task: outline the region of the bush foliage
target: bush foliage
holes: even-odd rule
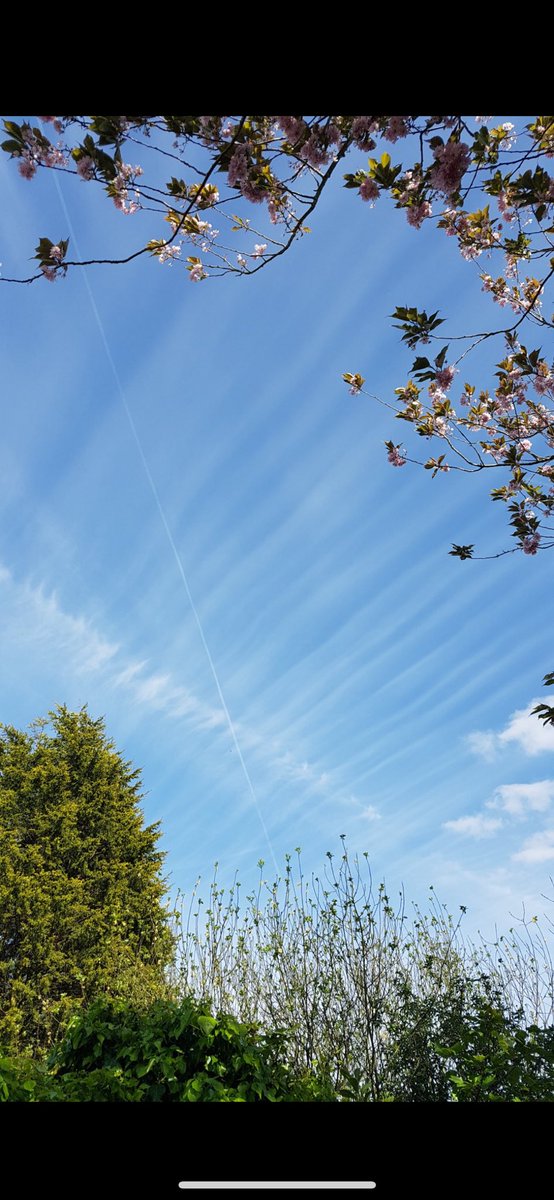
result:
[[[61,1042],[42,1065],[24,1058],[0,1060],[0,1099],[36,1101],[199,1102],[275,1102],[334,1098],[330,1087],[312,1077],[303,1078],[283,1061],[283,1037],[277,1032],[263,1034],[255,1025],[241,1023],[229,1015],[212,1015],[209,1006],[190,998],[182,1001],[156,1001],[148,1010],[140,1009],[125,1001],[96,1000],[87,1010],[74,1015]]]

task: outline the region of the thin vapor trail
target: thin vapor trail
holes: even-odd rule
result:
[[[279,870],[269,834],[252,781],[243,756],[233,721],[226,703],[218,675],[191,592],[181,558],[175,542],[132,415],[107,338],[102,320],[90,284],[86,268],[82,268],[82,273],[91,306],[101,339],[116,385],[119,397],[125,412],[137,449],[148,483],[192,611],[215,684],[219,698],[242,770],[267,843],[276,872]],[[77,254],[81,257],[78,242],[70,215],[56,174],[54,172],[54,181],[60,202]]]

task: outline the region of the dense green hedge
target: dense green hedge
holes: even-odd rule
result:
[[[337,1091],[329,1076],[301,1075],[286,1064],[286,1040],[281,1033],[264,1034],[254,1025],[241,1023],[228,1015],[213,1016],[208,1006],[190,998],[180,1003],[159,1001],[145,1011],[123,1001],[98,1001],[72,1019],[65,1037],[47,1059],[41,1062],[28,1057],[0,1058],[0,1101],[237,1102],[264,1102],[372,1099],[354,1076]],[[432,1028],[422,1020],[420,1036],[396,1043],[396,1069],[380,1098],[385,1101],[444,1100],[463,1102],[550,1101],[554,1100],[554,1029],[522,1028],[491,1001],[481,1000],[470,1005],[457,1025],[457,1041],[448,1047],[432,1041]]]
[[[226,1015],[213,1016],[207,1005],[188,998],[182,1002],[158,1001],[145,1012],[124,1001],[98,1001],[72,1019],[64,1038],[43,1064],[27,1058],[0,1058],[0,1099],[7,1101],[178,1101],[271,1102],[333,1099],[332,1089],[313,1077],[300,1077],[283,1062],[283,1037],[277,1033],[263,1034],[253,1025],[243,1024]]]

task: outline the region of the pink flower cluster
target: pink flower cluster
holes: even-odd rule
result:
[[[407,208],[407,220],[409,225],[418,229],[422,226],[423,221],[432,215],[432,209],[431,205],[428,201],[424,201],[418,205],[412,205]]]
[[[160,263],[171,262],[178,258],[181,252],[181,246],[175,243],[168,244],[164,241],[158,252],[157,256]]]
[[[522,549],[525,554],[530,555],[535,555],[539,547],[541,538],[539,532],[534,532],[534,533],[525,537],[522,543]]]
[[[52,123],[54,128],[57,133],[61,133],[63,129],[63,125],[61,120],[55,116],[39,116],[39,119],[45,123]]]
[[[200,132],[201,138],[205,145],[210,146],[221,137],[222,116],[199,116]]]
[[[366,152],[373,150],[376,146],[372,134],[378,130],[378,122],[368,116],[356,116],[352,123],[350,132],[354,142],[359,149]]]
[[[90,181],[94,176],[95,165],[93,159],[88,155],[84,155],[77,160],[76,172],[83,181]]]
[[[434,157],[436,161],[436,166],[432,168],[430,178],[433,187],[442,194],[449,196],[458,191],[464,174],[471,160],[471,154],[469,146],[454,140],[450,140],[445,144],[434,149]]]
[[[206,278],[206,274],[204,271],[202,263],[199,261],[191,265],[189,269],[189,276],[191,281],[196,282],[200,281],[204,278]]]
[[[143,169],[139,166],[132,167],[130,164],[121,164],[119,171],[112,183],[114,193],[112,197],[115,207],[120,211],[127,215],[132,215],[139,209],[140,192],[135,189],[135,195],[136,199],[133,201],[129,201],[129,184],[134,182],[137,176],[143,175]]]
[[[409,131],[406,117],[401,116],[393,116],[389,118],[388,123],[384,131],[384,136],[389,142],[393,143],[406,136]]]
[[[435,377],[438,385],[442,390],[447,391],[450,387],[456,373],[456,369],[452,366],[446,366],[437,372]]]
[[[55,167],[65,166],[67,161],[62,150],[46,142],[42,142],[33,132],[29,125],[22,125],[22,132],[25,138],[25,146],[19,158],[18,169],[23,178],[30,179],[35,175],[38,166]]]
[[[286,138],[293,146],[297,144],[304,135],[308,127],[302,117],[286,116],[279,116],[276,121],[278,128],[282,130]]]
[[[508,193],[503,191],[498,194],[497,199],[498,207],[504,221],[508,223],[513,221],[517,215],[510,206],[510,201]]]
[[[376,182],[369,175],[364,178],[359,190],[359,193],[363,201],[375,201],[379,196],[379,188]]]
[[[230,187],[239,187],[244,198],[252,203],[259,203],[268,197],[267,189],[257,185],[251,177],[252,165],[247,144],[239,144],[236,149],[230,161],[227,181]]]
[[[535,389],[539,395],[549,395],[554,397],[554,375],[549,369],[545,361],[539,363],[538,370],[533,381]]]
[[[400,467],[406,464],[406,457],[403,456],[400,450],[400,445],[396,446],[392,446],[389,450],[387,456],[389,463],[396,467]]]
[[[307,139],[298,150],[298,157],[310,167],[316,170],[328,164],[331,156],[333,145],[341,141],[339,131],[332,123],[325,127],[315,125]]]
[[[248,155],[246,145],[240,143],[236,148],[229,164],[227,183],[231,187],[240,186],[243,181],[247,178],[249,166]]]

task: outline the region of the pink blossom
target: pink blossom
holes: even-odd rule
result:
[[[534,387],[538,394],[543,395],[554,392],[554,375],[547,370],[545,371],[540,371],[535,377],[533,381]]]
[[[235,187],[243,181],[247,177],[248,169],[248,157],[246,147],[241,143],[236,149],[229,163],[228,178],[228,183],[230,187]]]
[[[112,185],[115,194],[112,197],[115,207],[127,215],[132,215],[138,210],[139,206],[137,201],[128,201],[128,189],[127,185],[130,179],[143,173],[142,168],[138,166],[133,167],[129,164],[121,164],[119,171],[114,180]],[[135,195],[138,201],[139,197],[139,192],[135,190]]]
[[[32,179],[36,172],[37,166],[35,162],[27,155],[25,154],[21,156],[18,166],[19,172],[25,179]]]
[[[470,147],[465,144],[450,140],[445,145],[437,147],[434,151],[434,155],[437,165],[431,170],[431,178],[432,186],[439,192],[447,196],[456,193],[460,187],[461,181],[471,159]]]
[[[283,216],[281,208],[273,196],[268,202],[268,213],[272,224],[277,224],[281,220],[283,220]]]
[[[389,120],[388,124],[384,132],[384,137],[392,143],[406,136],[408,132],[408,126],[405,117],[399,116],[391,116]]]
[[[300,148],[298,152],[299,157],[311,167],[317,169],[322,166],[327,165],[330,156],[324,132],[317,125],[312,131],[309,137]]]
[[[362,182],[359,190],[359,194],[364,201],[373,201],[377,199],[379,195],[379,187],[373,179],[368,176]]]
[[[59,245],[53,245],[50,251],[50,258],[54,260],[55,262],[60,263],[63,257],[63,253]]]
[[[254,250],[252,254],[252,258],[257,258],[262,257],[267,249],[267,244],[255,244]]]
[[[253,183],[251,179],[247,177],[240,182],[240,189],[244,198],[253,203],[260,203],[267,197],[267,190]]]
[[[375,148],[375,143],[371,135],[377,128],[377,122],[371,120],[370,116],[356,116],[353,121],[351,127],[351,135],[358,148],[365,151],[369,151]]]
[[[67,160],[61,149],[57,148],[51,146],[42,156],[42,162],[46,167],[65,166],[67,162]]]
[[[119,168],[118,178],[127,181],[143,174],[143,169],[140,165],[133,166],[129,164],[122,163]]]
[[[222,120],[221,116],[200,116],[199,120],[201,137],[204,144],[208,146],[218,139],[220,135]]]
[[[398,467],[404,466],[406,462],[406,458],[402,456],[399,446],[393,446],[389,451],[387,456],[388,460],[393,466]]]
[[[160,248],[157,255],[160,263],[171,262],[177,258],[178,258],[181,252],[181,246],[175,243],[168,244],[164,241],[163,245]]]
[[[399,181],[399,187],[402,183],[402,190],[400,194],[399,199],[402,204],[408,204],[412,193],[418,190],[421,180],[420,176],[415,177],[413,170],[407,170]]]
[[[528,555],[532,555],[536,554],[540,543],[540,534],[536,532],[525,537],[522,543],[523,552]]]
[[[409,225],[418,229],[419,229],[425,219],[432,215],[432,209],[430,203],[425,201],[420,204],[415,206],[413,205],[408,207],[407,212],[407,218]]]
[[[505,222],[512,222],[515,218],[515,213],[511,207],[510,209],[510,202],[506,192],[499,192],[497,199],[499,210]]]
[[[305,122],[301,117],[287,116],[281,116],[276,119],[278,125],[285,135],[286,138],[293,146],[299,141],[307,127]]]
[[[191,281],[196,282],[201,281],[205,276],[203,269],[202,262],[197,263],[193,264],[189,271],[189,274]]]
[[[83,181],[88,181],[92,179],[94,175],[94,161],[90,156],[84,155],[77,161],[76,172]]]
[[[438,384],[441,389],[448,390],[451,385],[456,372],[454,366],[447,366],[438,371],[437,372],[435,378]]]
[[[44,277],[49,281],[55,281],[57,276],[57,271],[55,267],[42,266],[41,269]]]
[[[52,123],[56,132],[61,133],[63,128],[63,124],[59,118],[55,116],[39,116],[40,120],[46,123]]]
[[[435,409],[442,406],[447,399],[446,395],[437,382],[433,381],[429,384],[428,392],[432,399]]]

